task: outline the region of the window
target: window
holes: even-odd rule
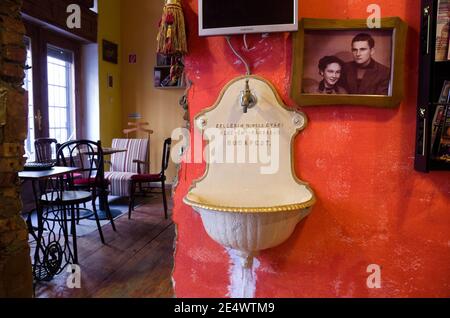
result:
[[[34,146],[35,135],[34,128],[34,118],[33,95],[33,86],[32,63],[31,44],[31,40],[29,37],[25,37],[25,43],[27,55],[24,84],[23,87],[28,93],[28,133],[27,138],[25,141],[25,153],[28,161],[35,161]]]
[[[63,50],[52,46],[48,46],[47,54],[48,90],[48,105],[49,127],[49,136],[60,141],[66,141],[75,139],[75,118],[74,95],[73,52]]]
[[[77,107],[81,101],[77,94],[77,89],[80,79],[80,42],[39,26],[30,22],[25,22],[27,33],[25,40],[27,52],[27,69],[23,87],[28,91],[29,102],[28,117],[28,135],[25,145],[25,150],[28,161],[35,161],[34,141],[38,138],[53,138],[62,143],[77,138],[76,117],[80,116]]]

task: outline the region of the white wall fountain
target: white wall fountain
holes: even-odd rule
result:
[[[298,223],[309,214],[315,201],[314,193],[307,184],[297,178],[294,171],[293,150],[294,137],[307,125],[306,117],[303,113],[286,108],[273,86],[263,78],[255,76],[244,76],[235,79],[226,85],[215,104],[198,115],[195,119],[196,126],[209,142],[206,151],[207,168],[203,177],[194,182],[184,201],[200,214],[205,230],[212,239],[227,248],[232,264],[230,271],[230,297],[254,297],[256,289],[256,279],[255,275],[259,262],[253,259],[260,251],[274,247],[284,242],[290,237]]]

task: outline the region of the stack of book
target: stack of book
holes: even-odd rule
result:
[[[431,153],[433,158],[444,161],[450,162],[450,81],[445,81],[443,87],[436,110],[434,115],[432,124],[431,145]]]
[[[435,57],[436,55],[435,61],[445,61],[450,60],[450,55],[449,44],[450,40],[449,36],[450,18],[450,0],[439,0],[438,7],[437,22],[436,45],[436,52]]]

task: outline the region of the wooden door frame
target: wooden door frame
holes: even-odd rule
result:
[[[44,28],[34,23],[28,21],[24,21],[27,33],[26,35],[31,39],[32,65],[33,83],[33,108],[35,113],[33,114],[35,127],[35,138],[44,137],[48,137],[49,133],[48,110],[48,87],[47,64],[47,46],[50,45],[63,49],[74,52],[74,93],[75,99],[74,103],[76,117],[75,122],[76,135],[80,135],[82,127],[80,118],[82,118],[81,95],[81,43],[71,38],[65,37],[53,31]],[[36,116],[38,110],[40,110],[43,120],[41,120],[42,125],[40,130]]]

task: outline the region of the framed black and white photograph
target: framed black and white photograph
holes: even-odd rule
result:
[[[103,60],[114,64],[118,64],[118,45],[112,42],[105,40],[102,41],[103,47],[102,53],[103,59]]]
[[[406,38],[406,25],[398,18],[387,18],[381,20],[381,28],[369,29],[366,20],[339,20],[303,19],[300,24],[300,30],[294,40],[292,76],[291,97],[302,106],[319,105],[365,105],[379,107],[395,107],[401,102],[403,94],[404,49]]]

